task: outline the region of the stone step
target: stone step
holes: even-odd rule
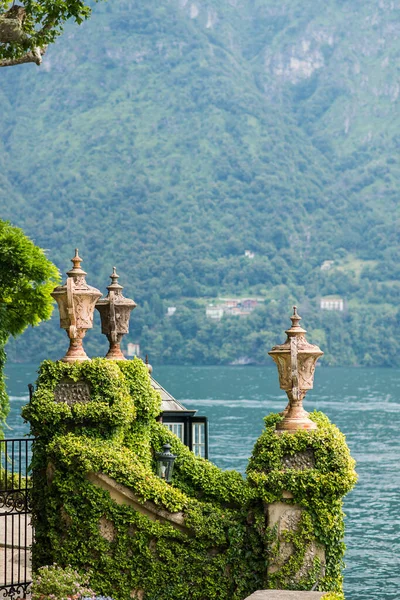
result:
[[[319,600],[323,598],[328,592],[295,591],[279,590],[261,590],[254,593],[244,600]]]

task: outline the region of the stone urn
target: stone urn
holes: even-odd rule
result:
[[[277,425],[277,431],[295,431],[299,429],[317,429],[316,425],[309,417],[303,406],[303,400],[308,390],[313,388],[314,375],[317,359],[324,354],[318,346],[310,344],[305,337],[306,331],[299,324],[301,318],[297,312],[297,307],[294,307],[294,311],[291,317],[292,325],[286,332],[287,338],[284,344],[274,346],[268,354],[272,357],[278,368],[280,386],[287,394],[289,402],[283,414],[285,419]]]
[[[129,332],[129,321],[132,310],[136,307],[136,303],[132,300],[124,297],[122,293],[123,287],[118,282],[119,277],[114,266],[113,272],[110,277],[112,282],[107,288],[108,292],[107,296],[97,301],[96,308],[99,311],[101,319],[102,333],[106,335],[109,342],[109,350],[105,358],[112,360],[126,360],[121,350],[120,346],[123,336]]]
[[[101,292],[97,289],[87,284],[85,277],[87,273],[81,269],[81,264],[82,260],[79,256],[77,248],[74,257],[72,260],[73,268],[66,273],[68,277],[65,284],[54,289],[51,295],[57,302],[60,315],[60,327],[65,329],[70,340],[69,348],[66,354],[61,360],[64,362],[81,362],[86,360],[90,360],[83,348],[82,342],[87,330],[93,328],[93,322],[94,310],[96,302],[101,296]]]

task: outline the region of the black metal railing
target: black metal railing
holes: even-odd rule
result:
[[[16,600],[28,597],[31,582],[31,552],[32,536],[30,498],[30,479],[28,473],[28,469],[31,458],[32,439],[23,438],[19,439],[0,439],[0,599],[9,599]]]

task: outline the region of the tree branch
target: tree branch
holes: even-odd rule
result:
[[[51,19],[34,35],[37,37],[39,37],[45,33],[53,28],[56,22],[54,19]]]
[[[35,37],[39,38],[52,28],[54,24],[54,20],[50,20],[44,25],[40,31],[30,38],[25,32],[22,27],[26,17],[26,12],[24,7],[18,5],[14,5],[8,11],[0,16],[0,43],[8,43],[20,45],[25,48],[28,42],[31,47]],[[46,52],[47,45],[42,47],[38,46],[34,46],[31,50],[27,50],[21,57],[15,58],[6,58],[0,59],[0,67],[13,66],[21,64],[33,62],[40,66],[42,59],[42,55]]]
[[[62,30],[62,24],[72,17],[78,25],[91,14],[90,6],[85,4],[86,0],[46,0],[35,2],[27,2],[27,9],[22,5],[15,4],[15,0],[0,0],[0,68],[33,62],[40,66],[48,44],[53,43]],[[13,2],[12,6],[3,13],[4,5]]]
[[[21,57],[17,58],[4,59],[0,59],[0,68],[2,67],[13,66],[21,64],[34,62],[38,65],[40,65],[42,61],[42,57],[45,53],[47,47],[41,48],[37,47],[27,53]]]

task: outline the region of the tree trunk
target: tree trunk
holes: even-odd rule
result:
[[[4,16],[0,16],[0,43],[16,43],[20,44],[26,41],[28,38],[27,34],[22,30],[22,25],[20,19],[14,18],[8,18]]]

